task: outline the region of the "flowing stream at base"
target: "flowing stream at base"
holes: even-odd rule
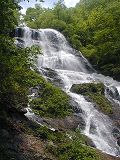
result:
[[[107,153],[115,156],[120,154],[119,150],[119,146],[117,145],[116,140],[112,134],[112,131],[114,127],[109,117],[100,112],[95,108],[93,103],[89,102],[81,95],[76,94],[71,92],[70,89],[73,84],[90,83],[90,82],[95,83],[102,82],[106,86],[106,90],[105,94],[108,99],[114,101],[120,108],[120,83],[116,81],[109,77],[106,77],[100,74],[97,74],[87,60],[83,57],[81,53],[71,48],[63,35],[57,31],[52,29],[47,29],[33,30],[26,27],[21,28],[16,28],[16,34],[17,44],[21,47],[25,47],[35,45],[33,44],[39,45],[42,49],[43,54],[38,56],[37,65],[40,72],[44,71],[44,75],[46,68],[51,69],[57,73],[63,84],[61,87],[77,104],[80,109],[82,109],[82,116],[85,122],[85,127],[82,133],[89,137],[94,143],[97,148]],[[116,98],[115,94],[117,90],[118,95]],[[111,98],[111,94],[108,93],[111,92],[113,96]]]

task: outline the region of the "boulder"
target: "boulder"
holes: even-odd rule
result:
[[[70,90],[70,91],[75,93],[84,95],[93,93],[93,94],[97,93],[98,94],[104,94],[104,85],[101,83],[96,83],[98,84],[94,83],[86,83],[82,84],[73,84]]]
[[[20,110],[21,115],[22,114],[26,114],[27,112],[26,108],[24,108]]]
[[[32,30],[31,38],[34,40],[41,40],[40,37],[40,36],[39,32],[38,32],[34,30]]]
[[[70,104],[72,107],[74,112],[77,113],[83,113],[82,109],[80,107],[77,102],[76,102],[72,99],[70,100]]]
[[[59,75],[58,76],[57,72],[49,68],[42,68],[41,70],[43,75],[45,75],[47,77],[48,81],[54,84],[54,85],[59,87],[63,87],[64,83],[61,79]]]
[[[16,27],[15,33],[15,37],[19,37],[23,38],[24,36],[24,32],[25,32],[24,28],[22,28],[18,27],[17,29]]]

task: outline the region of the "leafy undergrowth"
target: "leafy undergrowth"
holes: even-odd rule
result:
[[[95,149],[91,148],[91,147],[86,145],[87,140],[86,136],[82,135],[79,130],[73,131],[66,131],[68,132],[62,131],[53,131],[47,128],[48,127],[38,126],[34,130],[34,135],[40,138],[41,139],[43,139],[46,144],[46,152],[50,153],[59,160],[100,160],[100,156],[97,153]],[[33,133],[33,130],[32,131]]]
[[[38,92],[39,97],[32,100],[31,105],[32,108],[35,113],[41,116],[48,117],[64,117],[71,114],[72,112],[72,108],[69,103],[69,98],[66,93],[61,90],[58,88],[49,83],[46,82],[43,86],[42,84]]]
[[[114,157],[110,157],[110,159],[108,155],[105,155],[100,152],[99,152],[94,148],[90,147],[87,143],[88,139],[87,137],[81,134],[79,130],[73,131],[75,130],[71,130],[63,131],[59,130],[53,131],[44,126],[44,127],[31,121],[27,119],[17,111],[15,114],[13,114],[9,117],[9,113],[4,113],[4,115],[0,117],[0,159],[3,160],[41,160],[73,160],[113,160],[118,159]],[[4,118],[5,114],[8,118],[8,120],[5,120]],[[16,116],[14,115],[16,114],[18,115]]]
[[[99,110],[100,109],[103,113],[107,114],[111,114],[113,113],[112,106],[111,104],[105,96],[104,93],[104,85],[101,83],[96,83],[98,84],[92,83],[88,83],[84,84],[74,84],[71,89],[71,91],[77,93],[77,94],[81,94],[85,96],[88,96],[92,102],[96,103]]]
[[[81,143],[81,139],[77,137],[74,137],[74,138],[70,140],[71,139],[65,139],[64,137],[64,142],[61,143],[55,146],[53,145],[49,145],[48,147],[48,151],[49,151],[54,155],[60,160],[85,160],[83,159],[90,160],[98,160],[100,159],[98,155],[97,157],[97,154],[94,149],[91,148]]]

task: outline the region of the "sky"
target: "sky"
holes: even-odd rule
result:
[[[26,13],[25,12],[28,7],[35,7],[33,6],[37,3],[39,3],[35,1],[37,0],[30,0],[30,2],[24,1],[19,4],[21,5],[23,9],[22,10],[21,9],[22,13]],[[44,3],[39,2],[43,7],[49,8],[47,7],[51,8],[55,5],[54,4],[58,2],[58,0],[44,0]],[[64,0],[65,5],[68,7],[74,7],[76,4],[77,2],[78,4],[79,0]]]

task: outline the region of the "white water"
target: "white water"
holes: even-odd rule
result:
[[[38,45],[42,48],[43,54],[38,56],[38,61],[37,66],[40,71],[42,67],[47,68],[49,68],[56,71],[64,83],[64,87],[62,88],[67,94],[71,96],[74,101],[77,102],[78,106],[83,110],[83,117],[86,125],[84,130],[82,132],[90,138],[91,138],[94,143],[98,149],[102,150],[102,151],[112,155],[118,155],[119,150],[117,145],[116,140],[112,135],[112,131],[113,127],[112,122],[109,117],[101,113],[94,108],[94,104],[90,103],[92,102],[87,102],[83,96],[70,92],[70,89],[73,84],[88,83],[93,82],[95,83],[100,82],[104,83],[105,86],[109,88],[113,86],[116,87],[120,96],[120,83],[116,81],[109,77],[106,77],[100,74],[95,73],[93,69],[86,59],[81,55],[82,56],[77,56],[78,52],[72,49],[68,44],[64,36],[60,33],[54,30],[50,29],[41,29],[37,31],[38,35],[36,39],[37,40],[31,38],[32,34],[31,30],[26,27],[22,30],[24,30],[24,37],[20,39],[24,40],[24,46],[30,46],[34,44]],[[113,101],[118,102],[120,105],[119,100],[113,99]],[[112,98],[106,92],[106,96]],[[94,126],[93,129],[91,129],[91,126]]]

